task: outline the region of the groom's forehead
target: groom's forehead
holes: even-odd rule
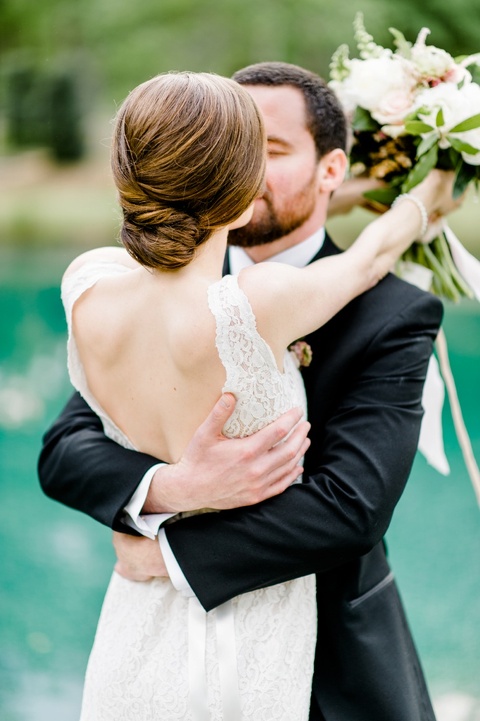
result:
[[[269,136],[283,137],[284,133],[290,130],[294,132],[306,131],[310,133],[307,120],[307,107],[303,93],[296,87],[289,85],[268,86],[264,85],[245,85],[245,89],[249,92],[256,103],[261,113]],[[281,134],[278,129],[282,129]]]

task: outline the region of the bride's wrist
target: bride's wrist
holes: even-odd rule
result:
[[[414,205],[417,209],[419,216],[420,228],[417,239],[422,240],[427,232],[429,220],[429,213],[425,204],[421,196],[423,194],[416,194],[412,192],[400,194],[394,201],[391,207],[392,209],[400,203],[409,203]]]

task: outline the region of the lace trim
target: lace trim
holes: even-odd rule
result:
[[[209,287],[208,292],[209,307],[216,320],[216,344],[220,359],[226,371],[226,381],[222,390],[232,392],[237,399],[236,409],[224,428],[224,434],[230,437],[242,437],[253,434],[277,418],[284,412],[297,405],[301,405],[306,410],[306,400],[303,384],[290,354],[286,351],[284,359],[284,372],[278,369],[272,350],[258,332],[255,316],[247,297],[239,285],[236,276],[225,276],[222,280]]]

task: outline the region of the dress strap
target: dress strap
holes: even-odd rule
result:
[[[107,261],[91,261],[84,264],[62,281],[62,300],[65,310],[68,330],[67,349],[67,362],[70,379],[73,385],[92,409],[101,419],[106,435],[124,447],[135,450],[128,438],[113,422],[105,412],[90,391],[74,335],[72,331],[72,317],[74,304],[81,296],[85,292],[91,288],[102,278],[122,275],[132,271],[129,267],[117,262]]]

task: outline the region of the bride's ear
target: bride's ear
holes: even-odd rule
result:
[[[343,182],[347,170],[348,162],[345,152],[341,148],[336,148],[323,156],[319,162],[317,170],[317,179],[320,192],[331,193],[337,189]]]

